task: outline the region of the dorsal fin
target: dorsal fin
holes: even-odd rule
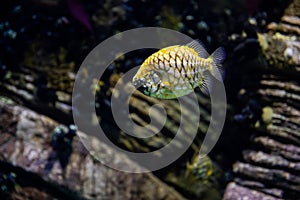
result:
[[[208,58],[209,56],[208,52],[205,49],[205,47],[201,41],[197,39],[198,40],[193,40],[193,41],[187,44],[187,46],[193,49],[198,53],[200,57],[204,58]]]

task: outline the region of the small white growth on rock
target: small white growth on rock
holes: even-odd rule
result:
[[[289,47],[285,49],[284,53],[284,57],[288,59],[291,59],[293,57],[293,53],[294,53],[292,48]]]

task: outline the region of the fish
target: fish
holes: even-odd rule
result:
[[[212,76],[218,80],[223,81],[225,75],[223,65],[226,56],[224,48],[222,47],[217,48],[210,56],[200,40],[195,40],[185,45],[176,45],[163,48],[149,56],[142,64],[132,80],[133,86],[139,91],[148,96],[160,99],[174,99],[192,93],[196,87],[200,87],[201,91],[206,94],[209,95],[212,89]]]
[[[198,155],[199,156],[194,156],[191,162],[192,163],[187,163],[186,168],[186,172],[185,176],[188,177],[192,177],[198,180],[203,180],[201,181],[209,180],[214,174],[214,169],[212,160],[207,156],[203,157],[201,157]]]

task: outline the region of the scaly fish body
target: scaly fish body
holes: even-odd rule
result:
[[[179,45],[167,47],[162,49],[148,57],[143,63],[133,79],[133,84],[137,87],[141,86],[141,89],[143,93],[149,96],[164,99],[171,99],[186,95],[194,91],[194,88],[200,86],[204,92],[208,93],[211,86],[210,80],[206,73],[216,74],[215,68],[220,67],[221,62],[224,60],[224,50],[220,47],[210,58],[204,47],[197,41],[193,41],[187,45],[179,46]]]

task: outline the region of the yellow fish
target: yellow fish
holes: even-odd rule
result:
[[[142,64],[132,81],[133,85],[144,94],[149,96],[161,99],[171,99],[180,97],[188,94],[194,91],[194,88],[199,86],[202,92],[208,94],[212,86],[211,78],[210,74],[219,80],[222,81],[224,74],[222,67],[222,64],[225,58],[225,51],[221,46],[210,56],[202,44],[199,40],[195,40],[186,45],[177,45],[164,48],[148,57]]]
[[[192,162],[187,164],[186,176],[189,177],[187,176],[193,177],[199,180],[203,180],[204,181],[209,179],[214,173],[213,163],[211,159],[207,156],[200,158],[198,154],[197,156],[196,155],[192,160]]]

